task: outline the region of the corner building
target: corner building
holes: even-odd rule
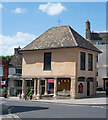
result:
[[[65,26],[52,27],[45,32],[28,45],[20,50],[22,54],[22,76],[23,80],[22,85],[22,94],[24,97],[25,91],[25,81],[29,79],[35,80],[34,81],[34,96],[33,94],[34,99],[40,99],[43,93],[45,94],[43,95],[47,95],[49,94],[48,87],[48,81],[54,81],[53,92],[53,97],[56,98],[60,96],[64,96],[63,97],[67,96],[73,99],[78,98],[84,97],[97,94],[96,93],[96,86],[97,78],[96,80],[97,61],[96,57],[101,51],[94,46],[88,41],[85,39],[69,26],[65,24]],[[43,91],[42,93],[42,88],[41,81],[44,81],[44,93]]]

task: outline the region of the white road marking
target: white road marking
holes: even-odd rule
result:
[[[90,107],[96,108],[107,109],[106,106],[92,106]]]
[[[22,120],[15,114],[9,114],[7,115],[13,118],[16,118],[16,120],[19,119],[17,120]]]

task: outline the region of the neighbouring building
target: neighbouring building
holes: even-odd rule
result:
[[[8,90],[9,88],[9,96],[16,96],[20,93],[22,93],[22,56],[20,52],[19,54],[19,50],[21,49],[19,45],[18,48],[14,48],[14,54],[10,62],[9,63],[9,72],[8,77],[9,85]],[[26,83],[26,89],[30,91],[30,89],[33,89],[34,83],[32,80],[27,80]]]
[[[96,74],[97,70],[97,55],[102,52],[101,51],[85,39],[69,26],[67,25],[63,26],[53,27],[49,29],[37,38],[25,47],[20,50],[20,51],[22,55],[22,80],[23,78],[22,87],[22,96],[24,96],[25,92],[25,82],[29,79],[33,80],[34,82],[34,99],[40,99],[42,94],[41,83],[41,81],[44,81],[44,94],[46,95],[50,94],[48,92],[48,81],[52,82],[52,89],[54,89],[54,96],[52,97],[56,98],[59,96],[70,96],[70,98],[78,98],[85,97],[91,95],[95,95],[96,93],[96,88],[97,78]]]
[[[0,96],[2,94],[2,90],[7,90],[8,88],[8,62],[9,64],[8,60],[0,59]]]
[[[9,88],[9,96],[15,96],[20,92],[22,92],[22,56],[19,52],[19,49],[21,49],[19,46],[18,48],[14,48],[14,54],[10,62],[9,63],[9,72],[8,77],[9,85],[8,90]]]
[[[98,61],[97,68],[97,87],[102,89],[105,90],[106,88],[107,86],[108,88],[108,63],[107,61],[108,57],[107,52],[108,54],[108,32],[91,32],[90,26],[90,22],[88,20],[86,23],[86,39],[88,39],[88,41],[89,41],[99,49],[102,51],[102,54],[99,54],[97,57],[97,63]]]

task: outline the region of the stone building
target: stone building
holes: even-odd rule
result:
[[[9,96],[16,96],[18,92],[22,92],[22,76],[21,78],[22,74],[22,56],[19,52],[20,48],[21,50],[20,45],[18,48],[14,48],[14,54],[10,62],[9,63],[9,70],[7,71],[9,71],[8,75],[9,87],[8,86],[9,92]]]
[[[45,32],[29,44],[27,46],[20,50],[22,54],[22,76],[23,80],[22,87],[22,94],[24,97],[25,91],[25,81],[29,79],[35,80],[34,81],[34,98],[39,99],[41,98],[41,81],[45,81],[45,95],[48,95],[48,81],[49,79],[54,80],[54,95],[53,97],[55,98],[61,95],[62,96],[70,96],[70,98],[78,98],[85,97],[87,96],[96,94],[96,86],[97,78],[96,80],[97,61],[96,57],[101,51],[94,46],[75,31],[70,27],[70,26],[66,25],[64,26],[52,27]]]
[[[90,22],[88,20],[86,23],[86,39],[88,39],[88,41],[89,41],[99,49],[102,51],[102,54],[99,54],[97,57],[97,63],[98,61],[97,68],[97,86],[100,90],[101,89],[105,90],[106,88],[107,86],[108,88],[108,63],[107,61],[108,57],[108,53],[107,55],[108,51],[108,32],[91,32],[90,26]]]
[[[8,71],[9,71],[8,75],[9,87],[8,86],[9,92],[9,96],[16,96],[20,93],[22,93],[22,56],[20,52],[18,51],[21,49],[19,45],[18,48],[14,48],[14,54],[10,62],[9,61],[9,66]],[[34,81],[32,80],[27,80],[25,84],[25,88],[29,90],[30,92],[30,89],[33,89],[34,83]]]

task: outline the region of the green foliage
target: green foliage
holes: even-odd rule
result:
[[[8,60],[10,62],[13,56],[12,55],[10,56],[0,56],[0,58],[4,60]]]

